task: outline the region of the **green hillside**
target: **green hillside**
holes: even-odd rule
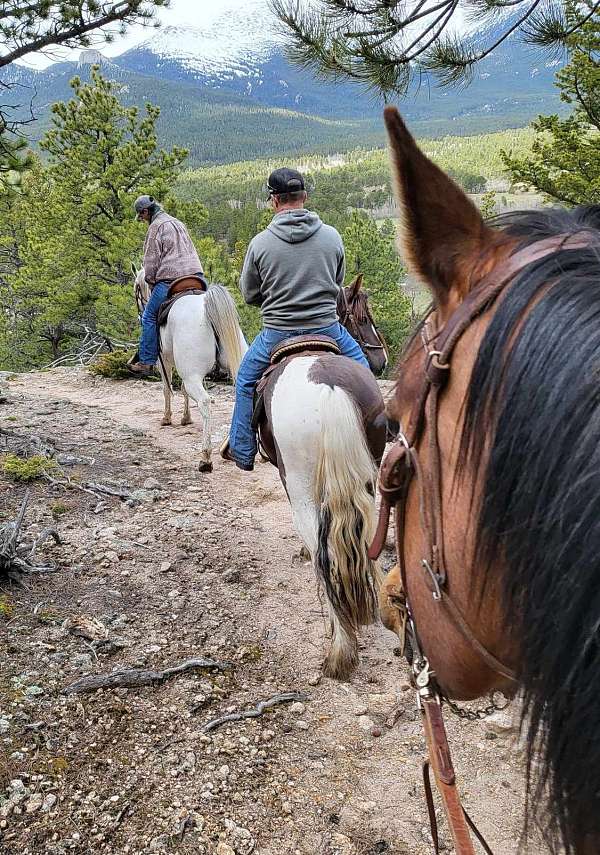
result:
[[[266,158],[184,171],[178,180],[177,193],[189,201],[196,199],[211,207],[234,202],[243,204],[260,202],[265,200],[264,186],[266,177],[271,170],[281,165],[292,165],[305,173],[312,188],[311,202],[316,208],[321,204],[328,206],[375,207],[385,203],[391,194],[390,172],[386,148],[369,149],[361,148],[343,154]],[[534,135],[530,127],[474,136],[446,136],[439,139],[420,139],[421,148],[443,168],[455,176],[465,189],[477,192],[485,181],[502,178],[504,174],[500,152],[506,150],[521,155],[529,150]]]
[[[249,98],[193,83],[152,77],[106,62],[102,68],[103,74],[119,86],[123,104],[141,107],[148,101],[162,108],[156,131],[165,147],[177,145],[190,149],[189,163],[194,166],[226,163],[257,158],[301,156],[309,154],[327,155],[352,149],[382,147],[386,140],[380,112],[372,103],[362,118],[333,119],[261,105]],[[428,104],[407,102],[402,109],[415,135],[432,137],[470,134],[524,125],[540,104],[522,100],[519,106],[507,104],[501,113],[488,114],[477,109],[478,100],[474,90],[459,93],[460,119],[456,116],[457,98],[445,100],[435,92]],[[16,86],[5,93],[6,100],[28,106],[29,96],[23,95],[29,88],[37,121],[27,126],[27,133],[35,143],[50,126],[50,110],[52,103],[70,99],[69,81],[77,74],[86,81],[89,77],[90,65],[70,62],[56,64],[42,73],[15,66],[9,67]]]

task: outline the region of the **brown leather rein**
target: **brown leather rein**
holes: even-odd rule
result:
[[[444,806],[456,852],[460,855],[475,855],[471,831],[476,836],[486,853],[492,855],[491,850],[464,810],[456,786],[456,780],[442,714],[443,696],[425,654],[420,647],[415,621],[407,597],[407,570],[404,553],[405,510],[409,489],[414,477],[420,492],[421,525],[426,547],[421,567],[427,579],[433,599],[445,609],[455,626],[487,666],[506,680],[517,685],[517,673],[493,655],[478,639],[448,591],[444,549],[441,461],[438,427],[439,400],[450,374],[452,356],[457,343],[473,322],[491,308],[504,289],[524,267],[560,249],[577,249],[590,245],[590,233],[564,234],[543,239],[515,253],[502,262],[469,293],[435,337],[436,349],[432,349],[427,320],[420,331],[426,354],[423,384],[412,406],[406,431],[399,431],[397,438],[381,465],[379,476],[381,503],[378,525],[369,553],[372,559],[378,558],[385,544],[392,507],[395,511],[396,550],[402,588],[390,592],[390,605],[399,611],[401,619],[401,646],[406,650],[428,746],[429,760],[424,766],[424,782],[435,853],[439,853],[437,823],[429,779],[429,766],[431,766]],[[418,446],[425,438],[428,444],[429,470],[425,477],[418,455]]]

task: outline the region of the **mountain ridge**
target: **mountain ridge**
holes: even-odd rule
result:
[[[324,153],[384,145],[385,139],[381,117],[382,103],[352,82],[329,83],[318,79],[306,70],[291,65],[285,57],[280,35],[271,28],[261,0],[253,0],[233,21],[216,14],[208,28],[166,27],[120,55],[108,59],[94,49],[82,50],[78,61],[59,63],[37,72],[16,64],[8,67],[9,81],[19,84],[9,93],[27,114],[29,107],[24,96],[28,86],[39,121],[28,127],[35,141],[49,127],[51,103],[71,97],[68,81],[75,73],[87,79],[92,62],[101,64],[104,75],[115,81],[125,103],[141,107],[149,101],[162,107],[157,128],[162,146],[177,144],[190,149],[190,164],[215,163],[281,154]],[[399,106],[414,132],[420,136],[463,135],[523,126],[539,113],[562,110],[553,83],[555,65],[514,39],[509,39],[480,65],[476,79],[469,85],[440,91],[427,76],[418,80]],[[488,38],[495,33],[488,28]]]

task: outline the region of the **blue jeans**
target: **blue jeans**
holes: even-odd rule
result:
[[[326,328],[289,330],[263,329],[254,340],[243,359],[238,372],[236,386],[236,397],[230,432],[230,453],[237,462],[247,466],[253,464],[257,451],[257,440],[252,425],[253,403],[255,386],[270,362],[270,356],[274,347],[283,340],[297,335],[316,334],[328,336],[336,341],[342,354],[353,359],[368,368],[368,363],[359,345],[343,326],[337,322]]]
[[[159,345],[157,321],[158,313],[161,305],[166,298],[170,287],[170,283],[162,281],[156,283],[152,290],[151,294],[142,316],[141,320],[142,332],[139,350],[139,361],[144,364],[153,365],[158,361],[159,351]]]

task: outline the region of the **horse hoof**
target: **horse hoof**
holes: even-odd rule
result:
[[[203,473],[208,473],[213,471],[213,465],[211,461],[200,461],[198,465],[198,470]]]
[[[163,418],[161,421],[161,426],[168,426],[172,425],[172,423],[171,419],[169,419]]]
[[[189,418],[182,418],[181,423],[180,421],[181,426],[185,426],[189,425],[193,423],[191,417],[187,417]]]

